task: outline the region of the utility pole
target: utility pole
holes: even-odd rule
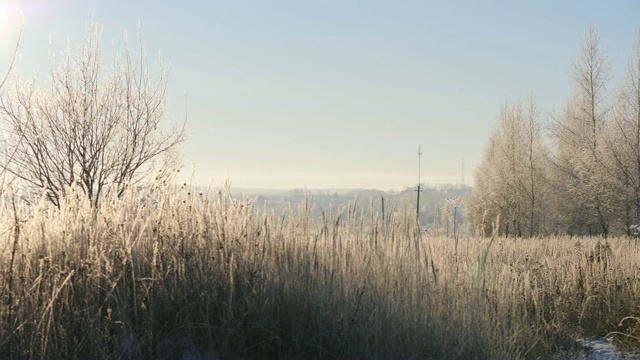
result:
[[[421,193],[420,186],[420,162],[421,164],[420,158],[422,154],[421,152],[421,148],[419,145],[418,154],[418,176],[417,195],[416,217],[419,225],[419,221],[420,203],[420,191]]]
[[[383,225],[386,225],[385,212],[384,196],[382,195],[381,194],[382,211],[382,217]]]

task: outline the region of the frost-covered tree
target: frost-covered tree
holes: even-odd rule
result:
[[[2,76],[0,82],[0,92],[7,82],[8,79],[14,67],[20,43],[21,34],[21,30],[20,33],[16,42],[16,46],[13,53],[12,53],[9,64],[6,70]]]
[[[612,119],[608,127],[606,134],[603,138],[605,146],[605,158],[603,162],[610,170],[610,177],[617,196],[615,203],[615,213],[619,219],[618,223],[629,233],[629,226],[635,224],[640,224],[640,30],[628,56],[626,75],[617,89]]]
[[[557,205],[567,217],[567,232],[571,233],[608,236],[612,211],[610,199],[606,195],[608,170],[600,154],[607,149],[601,148],[602,132],[606,125],[609,111],[606,88],[610,75],[610,66],[601,48],[600,39],[593,26],[590,26],[583,40],[571,73],[574,89],[567,102],[564,113],[552,123],[552,134],[555,146],[555,152],[553,160],[555,167],[554,181],[556,193]]]
[[[530,98],[526,105],[519,103],[512,105],[507,103],[501,108],[498,126],[491,135],[489,143],[485,151],[483,161],[475,173],[475,188],[469,204],[471,218],[482,233],[490,233],[489,225],[499,214],[501,231],[503,235],[524,236],[534,236],[540,234],[544,221],[544,193],[547,151],[543,141],[539,113],[534,100]]]
[[[115,54],[111,67],[105,66],[102,55],[101,28],[92,22],[87,26],[85,39],[73,53],[68,49],[59,65],[51,55],[49,80],[44,88],[37,88],[35,81],[22,81],[18,78],[0,97],[0,123],[7,139],[2,151],[15,155],[2,157],[2,168],[32,188],[43,191],[56,206],[71,187],[79,188],[95,205],[108,188],[121,194],[130,186],[148,177],[167,174],[161,170],[174,166],[177,147],[185,138],[184,126],[163,127],[167,115],[166,108],[167,72],[163,66],[156,77],[150,76],[143,48],[137,56],[132,55],[126,45],[121,54]]]
[[[502,211],[501,203],[498,200],[499,185],[493,180],[498,177],[496,166],[497,161],[496,150],[497,135],[495,130],[490,136],[487,144],[484,150],[484,155],[481,165],[476,168],[474,174],[474,189],[468,200],[467,207],[467,215],[478,233],[484,236],[492,233],[491,221],[497,217]]]
[[[5,72],[0,81],[0,96],[14,68],[15,63],[19,48],[22,32],[22,28],[21,28],[17,39],[15,48],[11,57],[9,64]],[[6,163],[12,159],[15,155],[18,149],[13,149],[13,151],[4,151],[4,162]],[[5,182],[6,168],[2,168],[0,171],[0,191],[4,190]],[[7,143],[0,145],[7,149]]]
[[[525,104],[524,113],[524,123],[523,134],[525,157],[525,170],[522,181],[524,194],[527,202],[527,226],[530,237],[544,233],[547,231],[549,199],[547,194],[548,184],[548,166],[549,151],[544,141],[542,124],[540,118],[540,111],[534,98],[531,95]]]

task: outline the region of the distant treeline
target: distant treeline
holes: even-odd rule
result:
[[[258,207],[265,207],[270,210],[281,211],[291,207],[295,208],[307,199],[311,207],[310,211],[313,216],[321,216],[322,212],[332,211],[339,213],[351,206],[368,211],[374,211],[374,216],[381,220],[389,221],[389,217],[399,213],[416,213],[416,187],[407,187],[401,191],[369,189],[319,189],[309,190],[301,189],[283,190],[279,192],[253,189],[245,191],[240,189],[235,193],[242,193],[254,198]],[[456,234],[468,233],[469,229],[465,220],[464,200],[473,188],[463,184],[421,184],[419,221],[422,228],[429,230],[432,235],[454,236],[454,221],[456,225]]]

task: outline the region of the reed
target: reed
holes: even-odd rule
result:
[[[523,239],[493,237],[444,240],[418,232],[411,207],[399,204],[383,223],[372,204],[361,205],[355,201],[343,209],[321,209],[321,217],[312,216],[312,198],[279,213],[257,207],[251,198],[235,197],[229,188],[201,193],[186,184],[182,186],[158,186],[141,194],[105,199],[98,209],[80,195],[66,197],[59,210],[43,199],[31,199],[30,203],[5,199],[0,205],[0,342],[1,358],[477,358],[537,358],[578,351],[577,338],[608,334],[638,348],[637,300],[640,296],[640,273],[637,243],[628,239],[563,238]]]

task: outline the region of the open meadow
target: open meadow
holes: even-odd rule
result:
[[[320,217],[310,216],[313,198],[282,212],[269,211],[248,198],[234,197],[230,190],[201,194],[188,187],[157,187],[143,196],[106,197],[96,209],[82,196],[66,196],[58,209],[45,199],[5,200],[0,207],[0,358],[398,358],[453,359],[540,358],[579,356],[581,350],[577,339],[607,335],[627,350],[638,348],[640,281],[640,259],[636,239],[568,238],[521,239],[500,237],[447,239],[431,237],[417,231],[412,207],[400,204],[385,223],[367,200],[356,201],[344,209],[325,208]]]

